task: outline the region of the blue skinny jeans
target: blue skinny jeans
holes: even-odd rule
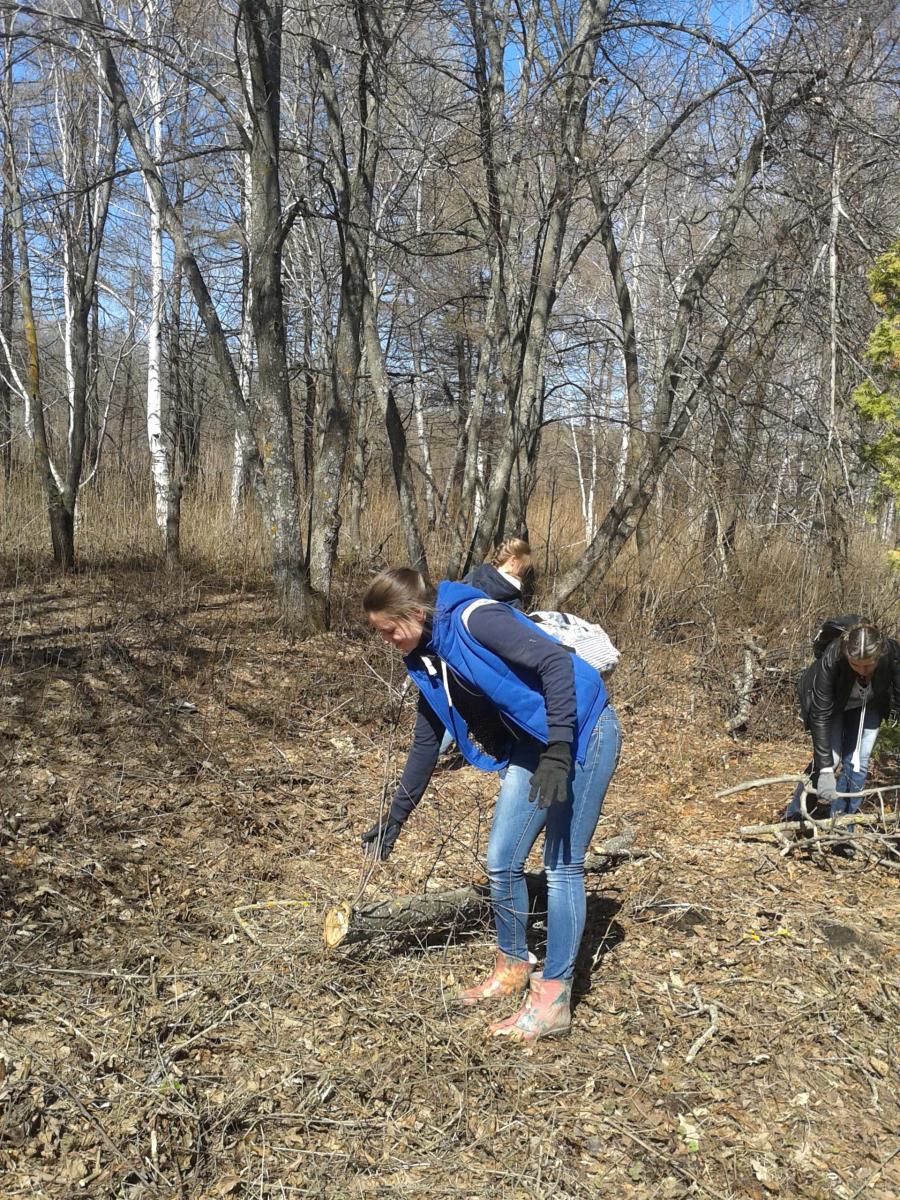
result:
[[[853,793],[863,790],[867,775],[870,758],[875,745],[882,719],[881,714],[869,704],[865,711],[861,740],[859,736],[862,708],[845,710],[834,717],[831,724],[831,748],[838,792]],[[862,798],[858,796],[840,797],[831,804],[830,816],[856,813],[859,809]],[[798,784],[793,797],[786,811],[786,819],[791,819],[799,814],[802,784]],[[860,744],[859,770],[854,769],[852,762],[858,739]],[[807,797],[807,807],[810,812],[816,802],[815,797]],[[812,762],[807,769],[807,773],[812,772]]]
[[[488,846],[487,863],[499,950],[514,958],[527,960],[526,928],[529,908],[524,869],[527,858],[541,831],[546,828],[543,856],[548,888],[547,951],[543,974],[546,979],[570,980],[585,924],[586,908],[584,862],[621,749],[621,732],[616,712],[610,704],[603,711],[590,738],[584,764],[573,767],[568,801],[542,809],[528,799],[531,780],[542,747],[535,742],[520,743],[503,775]]]

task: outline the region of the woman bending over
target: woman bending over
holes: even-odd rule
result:
[[[490,1025],[490,1033],[526,1041],[569,1029],[572,977],[585,922],[584,861],[619,754],[622,736],[599,673],[506,604],[494,602],[464,583],[442,582],[434,592],[416,571],[403,568],[385,571],[374,580],[362,601],[370,622],[381,637],[403,655],[407,671],[420,691],[413,743],[389,814],[362,837],[365,847],[386,859],[431,778],[444,732],[449,732],[470,765],[500,775],[500,786],[488,845],[487,862],[498,947],[494,969],[484,982],[461,993],[460,1002],[469,1005],[497,997],[526,998],[510,1017]],[[547,947],[543,970],[538,972],[526,944],[528,897],[524,869],[529,852],[542,832],[548,892]]]
[[[813,760],[809,768],[820,805],[827,805],[831,816],[859,811],[861,797],[853,794],[863,790],[872,753],[882,721],[893,712],[900,712],[900,642],[882,635],[878,629],[866,622],[853,625],[829,644],[822,654],[799,677],[797,688],[804,723],[812,738]],[[785,815],[790,819],[799,815],[802,786],[798,787]]]

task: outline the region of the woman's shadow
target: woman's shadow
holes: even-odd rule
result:
[[[624,928],[616,918],[622,907],[622,901],[608,895],[588,893],[586,901],[586,916],[584,932],[576,961],[572,997],[572,1009],[590,992],[594,977],[600,975],[605,959],[625,938]],[[528,940],[530,949],[542,960],[546,949],[546,892],[531,897],[531,907]]]
[[[622,901],[609,895],[589,894],[587,898],[587,910],[585,930],[575,967],[572,1005],[574,1009],[582,998],[590,992],[595,978],[600,979],[605,972],[607,957],[625,940],[625,930],[616,918],[622,908]]]

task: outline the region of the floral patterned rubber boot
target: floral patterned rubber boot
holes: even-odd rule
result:
[[[457,998],[458,1003],[469,1006],[498,997],[519,996],[525,993],[529,979],[536,965],[536,961],[531,954],[528,960],[513,958],[498,949],[495,967],[491,973],[482,983],[460,992]]]
[[[488,1031],[491,1036],[504,1036],[516,1041],[532,1041],[542,1037],[565,1034],[569,1031],[571,1020],[570,1008],[572,980],[546,980],[540,972],[531,975],[525,1006],[509,1018],[491,1025]]]

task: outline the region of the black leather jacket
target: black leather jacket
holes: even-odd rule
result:
[[[797,682],[797,690],[805,726],[812,734],[815,772],[831,767],[833,761],[830,728],[833,717],[843,711],[849,698],[855,677],[843,654],[840,639],[836,639],[827,648],[822,655],[802,673]],[[872,679],[871,706],[878,711],[882,719],[889,717],[892,711],[900,714],[900,642],[888,638],[886,649],[879,659]]]

